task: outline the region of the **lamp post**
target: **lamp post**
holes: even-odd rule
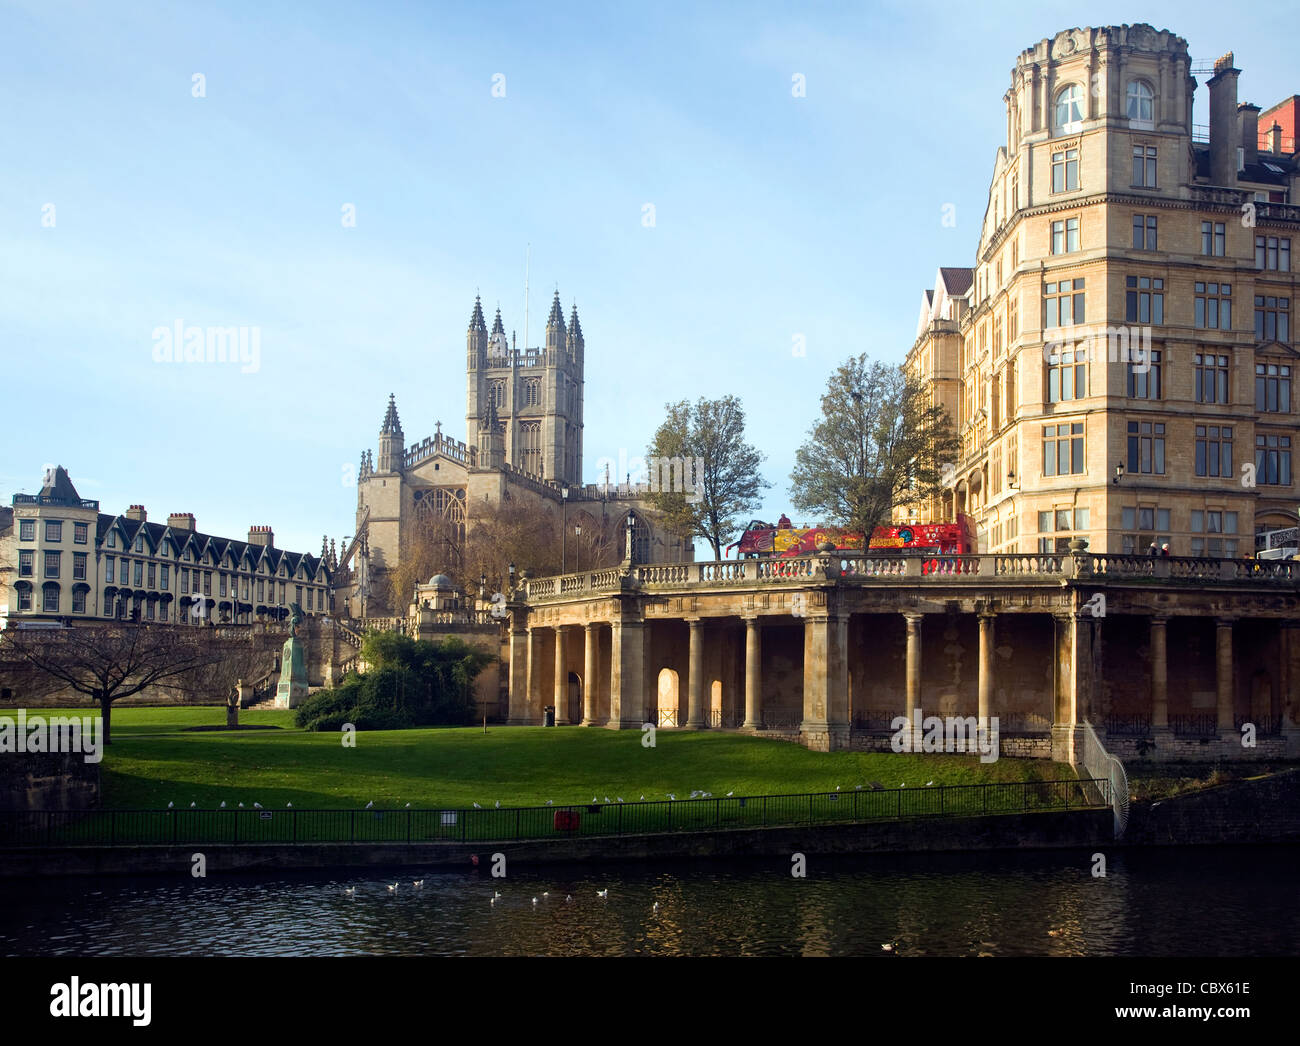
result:
[[[508,564],[508,575],[511,598],[513,598],[515,586],[516,568],[515,564],[513,561]]]
[[[1113,483],[1118,485],[1125,471],[1122,463],[1120,463],[1115,465],[1114,470]]]
[[[565,485],[562,489],[562,564],[561,574],[565,574],[566,570],[567,528],[567,501],[569,493],[569,488]]]
[[[580,550],[581,524],[575,524],[575,572],[580,572]]]

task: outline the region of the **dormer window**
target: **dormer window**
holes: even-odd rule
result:
[[[1127,117],[1132,122],[1149,125],[1154,124],[1153,107],[1153,92],[1150,86],[1144,82],[1135,80],[1128,83],[1127,88]]]
[[[1080,129],[1082,121],[1082,103],[1083,95],[1081,87],[1077,84],[1070,84],[1065,87],[1057,94],[1056,103],[1056,126],[1058,131],[1062,133],[1072,133]]]

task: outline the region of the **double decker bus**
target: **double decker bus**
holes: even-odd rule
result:
[[[738,558],[764,556],[789,557],[815,552],[828,541],[838,550],[863,550],[863,534],[828,526],[801,527],[775,525],[756,519],[748,524],[737,541],[727,546],[724,555],[729,556],[732,549],[737,549]],[[974,526],[969,517],[959,512],[956,523],[910,523],[875,527],[865,548],[874,553],[957,555],[973,553],[976,546]]]

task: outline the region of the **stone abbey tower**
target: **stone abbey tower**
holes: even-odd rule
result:
[[[446,436],[439,421],[432,437],[407,445],[394,396],[390,396],[380,427],[376,452],[363,451],[357,476],[356,528],[336,566],[345,580],[336,588],[335,611],[353,619],[406,614],[406,605],[394,605],[387,576],[400,562],[401,551],[419,513],[438,513],[465,531],[471,521],[468,506],[519,504],[559,528],[562,521],[571,550],[575,547],[575,528],[580,527],[588,545],[594,535],[609,549],[624,550],[629,516],[633,525],[633,559],[639,563],[692,561],[693,545],[662,529],[641,490],[616,485],[623,477],[591,477],[599,482],[583,483],[584,336],[575,304],[566,325],[557,289],[548,315],[543,346],[518,348],[507,333],[498,308],[490,330],[476,296],[466,335],[466,441]],[[454,575],[454,563],[443,568]]]

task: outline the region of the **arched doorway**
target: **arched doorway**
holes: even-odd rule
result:
[[[679,677],[676,670],[669,668],[663,668],[658,675],[657,694],[657,726],[677,726],[679,721],[678,711],[680,698]]]

